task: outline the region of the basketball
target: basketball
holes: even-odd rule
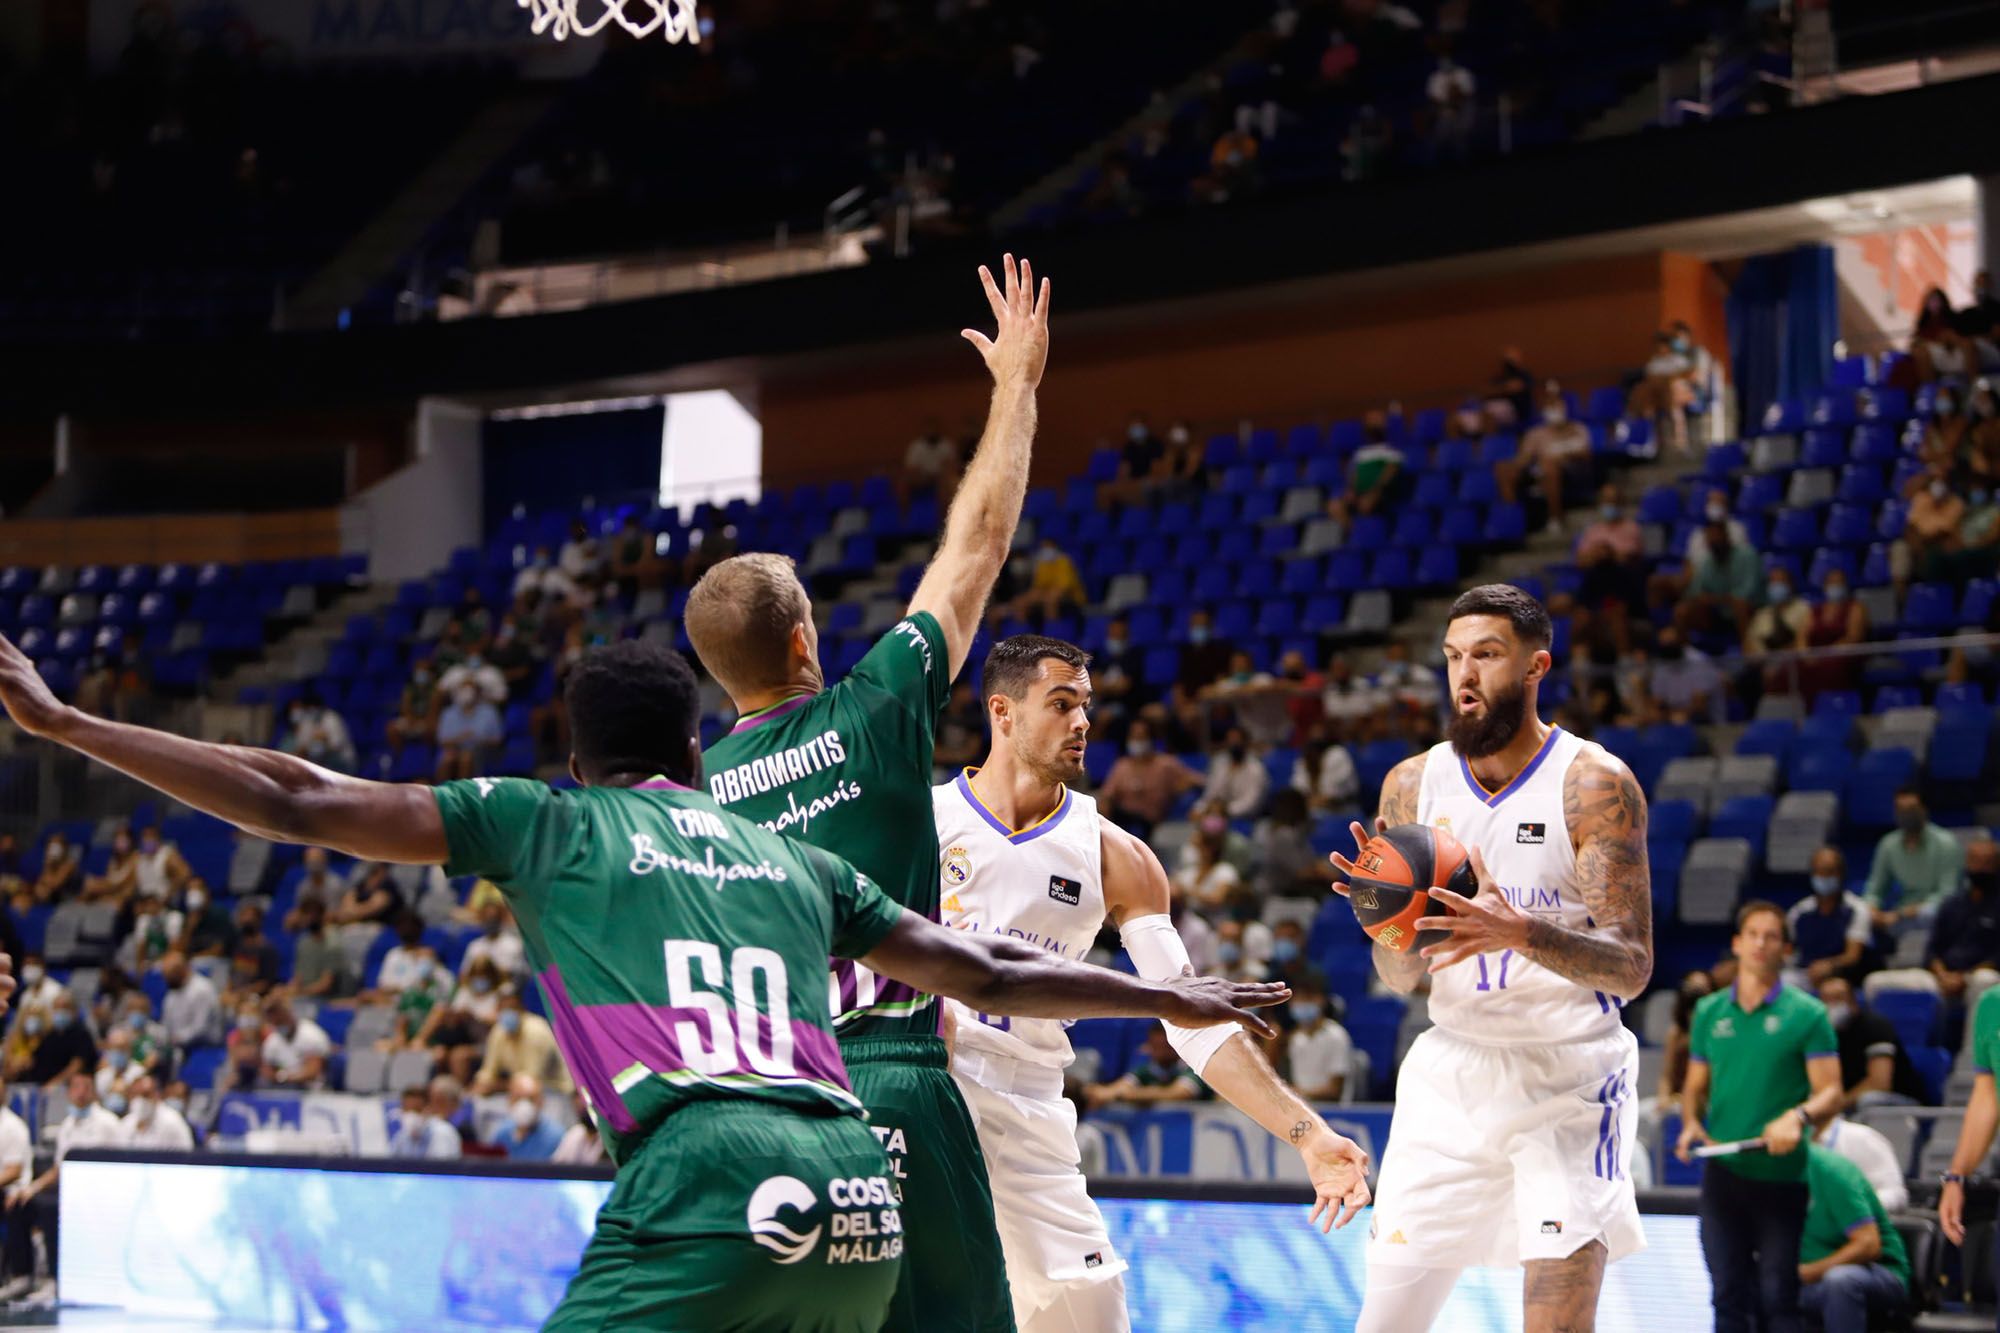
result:
[[[1391,827],[1370,840],[1353,860],[1357,873],[1350,884],[1349,899],[1357,918],[1370,939],[1395,952],[1405,952],[1441,942],[1446,934],[1437,930],[1415,931],[1415,922],[1431,913],[1427,889],[1440,887],[1471,898],[1478,889],[1467,850],[1447,832],[1421,824],[1412,823]]]

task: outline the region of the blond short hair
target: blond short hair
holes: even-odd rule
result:
[[[732,696],[777,687],[787,681],[791,633],[808,615],[808,598],[790,557],[773,553],[747,553],[731,557],[710,568],[691,590],[684,614],[685,631],[705,668]]]

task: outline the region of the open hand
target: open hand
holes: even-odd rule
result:
[[[1467,848],[1479,889],[1471,900],[1451,891],[1432,888],[1429,895],[1434,905],[1447,910],[1445,915],[1421,917],[1414,926],[1417,933],[1435,930],[1449,934],[1448,941],[1431,945],[1421,951],[1421,956],[1430,960],[1429,970],[1434,973],[1479,954],[1525,949],[1530,916],[1509,901],[1490,878],[1478,848]]]
[[[974,345],[984,360],[997,385],[1034,388],[1042,377],[1049,344],[1048,313],[1051,293],[1049,281],[1044,277],[1038,294],[1029,262],[1023,258],[1017,266],[1012,254],[1003,256],[1004,296],[987,267],[981,266],[978,274],[997,322],[997,333],[992,337],[969,327],[960,334]]]
[[[1290,987],[1278,982],[1239,982],[1223,978],[1194,976],[1191,968],[1183,968],[1183,975],[1167,980],[1169,1010],[1160,1016],[1180,1027],[1197,1028],[1237,1022],[1258,1037],[1269,1039],[1276,1036],[1275,1028],[1250,1010],[1270,1007],[1287,1002],[1291,994]]]
[[[1351,879],[1356,873],[1356,868],[1351,859],[1335,851],[1329,855],[1329,859],[1342,876]],[[1350,825],[1350,832],[1355,840],[1357,855],[1373,837],[1360,821],[1352,821]],[[1349,896],[1349,885],[1344,879],[1335,879],[1332,885],[1333,891],[1343,897]],[[1387,820],[1377,817],[1374,822],[1376,833],[1385,832],[1388,827]]]
[[[18,727],[30,735],[48,736],[54,733],[68,709],[54,695],[36,669],[34,663],[7,638],[0,636],[0,703]]]
[[[1323,1233],[1347,1225],[1371,1199],[1367,1178],[1369,1158],[1356,1142],[1322,1125],[1299,1143],[1298,1148],[1315,1191],[1316,1200],[1308,1221],[1318,1224]]]

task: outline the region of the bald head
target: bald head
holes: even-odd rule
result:
[[[748,553],[728,558],[709,569],[690,592],[683,623],[703,666],[737,700],[793,683],[802,658],[812,669],[817,686],[816,637],[811,622],[809,599],[789,557],[770,553]]]

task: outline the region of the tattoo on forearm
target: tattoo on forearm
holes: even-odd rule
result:
[[[1289,1132],[1290,1141],[1295,1146],[1299,1145],[1310,1132],[1312,1127],[1309,1121],[1301,1120],[1293,1125]]]
[[[1383,785],[1378,811],[1381,822],[1390,827],[1416,821],[1424,757],[1420,755],[1401,762],[1392,769]],[[1414,993],[1427,969],[1427,962],[1415,952],[1396,952],[1376,944],[1371,952],[1378,975],[1390,989],[1401,994]]]
[[[1593,924],[1587,931],[1572,930],[1536,917],[1529,923],[1527,958],[1586,987],[1627,997],[1639,994],[1651,978],[1653,949],[1650,877],[1646,847],[1647,809],[1639,786],[1625,766],[1594,763],[1573,765],[1564,785],[1565,816],[1576,847],[1576,881]]]

